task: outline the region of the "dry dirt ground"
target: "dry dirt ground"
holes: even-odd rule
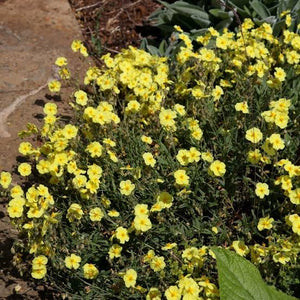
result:
[[[73,73],[82,74],[89,64],[97,63],[89,59],[84,61],[72,53],[70,46],[73,39],[79,39],[84,40],[89,50],[94,54],[98,51],[117,53],[120,49],[130,45],[138,46],[141,39],[142,26],[147,24],[147,18],[159,5],[153,0],[68,0],[0,0],[0,171],[13,171],[18,159],[18,146],[21,140],[17,137],[18,132],[23,129],[28,122],[39,125],[41,121],[42,107],[47,102],[55,102],[60,109],[61,114],[67,114],[70,91],[63,88],[61,98],[54,97],[48,92],[47,83],[51,78],[55,77],[54,62],[57,56],[67,56]],[[29,278],[21,277],[12,266],[12,255],[10,250],[13,242],[16,237],[16,233],[10,224],[6,211],[7,200],[0,196],[0,299],[55,299],[56,294],[50,289],[36,283]]]

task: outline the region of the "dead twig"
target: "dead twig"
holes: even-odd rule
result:
[[[96,7],[102,4],[103,1],[98,1],[98,2],[93,4],[81,7],[75,10],[77,11],[75,12],[79,11],[92,8]]]
[[[125,10],[131,7],[132,6],[134,6],[141,2],[143,0],[137,0],[137,1],[124,6],[125,7],[120,8],[120,10],[113,18],[113,19],[117,19],[119,16],[119,15],[123,13],[124,11]]]

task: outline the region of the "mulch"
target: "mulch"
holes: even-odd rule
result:
[[[72,9],[80,25],[84,39],[90,53],[94,54],[96,57],[107,52],[118,53],[122,49],[131,45],[138,47],[144,36],[150,39],[155,39],[153,27],[148,26],[150,22],[148,18],[157,8],[162,7],[159,3],[153,0],[69,0]]]

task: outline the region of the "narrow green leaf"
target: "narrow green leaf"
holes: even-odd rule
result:
[[[267,300],[295,300],[295,298],[285,294],[266,284],[263,280],[257,268],[249,261],[235,253],[229,250],[216,247],[213,247],[212,251],[216,254],[218,272],[220,291],[220,296],[221,300],[260,300],[258,299]]]

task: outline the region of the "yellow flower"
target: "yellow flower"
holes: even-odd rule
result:
[[[149,214],[148,205],[146,204],[137,204],[134,209],[135,216],[143,215],[147,216]]]
[[[117,244],[115,244],[111,246],[109,250],[109,259],[111,259],[121,257],[121,255],[122,247]]]
[[[299,64],[300,58],[300,54],[293,50],[291,51],[286,51],[286,55],[287,61],[289,64],[295,64],[295,65]]]
[[[222,88],[220,86],[216,86],[212,91],[212,94],[211,95],[213,96],[214,100],[215,101],[219,100],[224,93]]]
[[[163,203],[164,202],[157,201],[159,202],[157,202],[154,204],[152,206],[150,210],[152,212],[158,211],[162,211],[165,207]]]
[[[143,158],[146,165],[153,167],[155,166],[156,162],[155,158],[153,156],[150,152],[147,152],[143,154]]]
[[[143,142],[148,144],[151,145],[153,141],[152,138],[144,135],[143,136],[142,134],[141,139]]]
[[[65,66],[68,64],[67,61],[68,60],[64,57],[58,57],[55,62],[56,65],[60,67]]]
[[[80,50],[82,43],[80,40],[73,40],[72,45],[71,43],[71,48],[74,52],[78,52]]]
[[[201,154],[202,153],[198,151],[195,147],[191,147],[189,151],[189,154],[190,162],[199,162]]]
[[[256,164],[261,160],[262,156],[262,155],[259,149],[256,149],[252,151],[249,151],[247,155],[247,159],[250,163],[255,164]]]
[[[123,244],[128,241],[129,241],[129,237],[127,229],[121,226],[117,228],[116,231],[115,235],[118,240],[119,240],[121,244]]]
[[[275,78],[277,79],[281,82],[283,82],[285,79],[286,75],[285,71],[281,68],[280,67],[276,67],[275,70],[276,70],[274,74]]]
[[[46,103],[43,109],[43,112],[47,115],[55,115],[57,112],[57,105],[54,103]]]
[[[5,189],[7,189],[11,183],[12,179],[11,174],[8,172],[2,171],[0,175],[0,185]]]
[[[76,203],[72,203],[74,204],[71,204],[67,211],[67,217],[70,222],[74,221],[75,220],[79,220],[81,219],[83,215],[83,211],[80,205]]]
[[[216,47],[221,49],[226,50],[227,48],[230,44],[228,39],[224,36],[218,36],[216,40]]]
[[[27,163],[21,163],[18,167],[18,172],[19,172],[21,176],[29,176],[31,173],[31,165]]]
[[[193,138],[198,141],[201,140],[201,139],[203,135],[203,131],[199,128],[198,128],[194,130],[192,130],[191,134],[192,138]]]
[[[236,252],[238,254],[242,256],[246,256],[249,252],[249,248],[247,247],[243,241],[233,241],[232,246]]]
[[[134,222],[134,226],[136,230],[140,231],[145,232],[152,228],[152,224],[150,220],[147,215],[136,215],[133,222]]]
[[[19,153],[23,154],[21,155],[26,155],[31,154],[31,153],[33,149],[32,145],[30,144],[32,143],[26,142],[21,142],[19,146],[19,150],[18,148]]]
[[[200,290],[199,286],[195,280],[191,278],[186,276],[179,280],[179,288],[183,297],[184,300],[193,299],[198,299],[198,297]]]
[[[37,279],[41,279],[45,276],[47,271],[46,269],[46,265],[48,261],[47,257],[43,255],[38,255],[40,256],[35,257],[32,262],[32,272],[31,274],[33,278]]]
[[[201,60],[209,62],[214,61],[216,57],[214,51],[206,48],[201,48],[199,52],[200,53],[199,58]]]
[[[292,224],[292,228],[293,232],[300,236],[300,218],[297,219],[299,220],[295,220]]]
[[[170,208],[172,206],[173,196],[169,193],[164,191],[160,193],[157,198],[157,202],[159,202],[162,207],[165,208]]]
[[[262,199],[267,195],[269,195],[269,188],[267,184],[265,183],[260,183],[260,182],[256,184],[255,194],[260,198]]]
[[[108,210],[108,216],[113,217],[118,217],[120,215],[118,211],[114,210],[110,210],[109,212]]]
[[[135,113],[139,111],[141,107],[140,103],[139,102],[135,100],[130,100],[125,109],[125,112],[129,113],[127,112]]]
[[[87,263],[83,266],[83,270],[84,278],[89,279],[93,279],[97,277],[99,273],[99,272],[95,265],[93,264]]]
[[[33,266],[32,270],[31,275],[34,279],[40,279],[44,278],[47,272],[46,266],[44,265],[40,267]]]
[[[286,128],[289,120],[289,117],[287,113],[277,113],[275,117],[275,122],[276,126],[280,127],[282,129]]]
[[[176,154],[176,159],[178,160],[180,164],[184,166],[188,164],[190,162],[191,162],[190,156],[190,152],[188,150],[184,149],[180,149],[178,152],[177,156]]]
[[[87,182],[87,177],[84,175],[76,175],[72,180],[73,186],[77,189],[79,189],[85,186]]]
[[[72,255],[66,257],[65,260],[65,266],[69,269],[78,269],[80,265],[81,259],[81,257],[74,254],[70,254]]]
[[[143,260],[144,264],[145,262],[149,262],[154,258],[155,254],[155,252],[153,250],[149,250],[145,256],[144,255]]]
[[[204,88],[201,86],[197,86],[193,87],[191,91],[193,96],[198,99],[204,98],[205,96],[204,92]]]
[[[99,207],[97,207],[92,209],[91,209],[89,213],[90,219],[90,220],[94,222],[99,221],[103,218],[104,214],[102,211]]]
[[[71,75],[71,74],[68,68],[67,68],[64,67],[60,69],[59,72],[58,72],[61,79],[70,79]]]
[[[95,142],[90,143],[86,148],[86,150],[90,153],[91,157],[100,157],[102,154],[102,149],[103,149],[102,145],[98,142],[95,141]]]
[[[54,159],[53,165],[51,166],[55,166],[54,168],[58,166],[63,166],[67,164],[68,162],[68,154],[66,152],[63,152],[55,154]]]
[[[269,137],[269,141],[272,145],[275,150],[280,150],[284,149],[285,146],[284,141],[280,136],[280,134],[273,134]]]
[[[176,183],[176,184],[184,186],[188,186],[189,184],[189,176],[187,175],[185,170],[180,169],[174,172],[174,176]]]
[[[161,293],[158,288],[153,287],[152,286],[146,296],[146,300],[161,300]],[[138,288],[137,286],[136,288]]]
[[[21,186],[19,185],[15,185],[17,186],[12,187],[10,191],[10,194],[12,198],[15,198],[24,196],[24,192]]]
[[[290,191],[289,196],[291,203],[298,205],[300,205],[300,188],[296,188],[298,189],[292,190]]]
[[[58,80],[54,80],[48,83],[48,87],[51,93],[52,92],[59,92],[61,88],[61,84]]]
[[[85,57],[89,57],[88,56],[87,48],[83,45],[81,45],[79,50],[81,54]]]
[[[179,104],[175,104],[174,107],[175,111],[181,116],[184,116],[186,114],[185,107],[183,105]]]
[[[23,198],[16,198],[12,200],[9,203],[7,210],[8,213],[10,218],[18,218],[22,216],[23,214],[23,207],[25,203],[25,199]]]
[[[261,133],[260,129],[259,129],[255,127],[252,128],[246,131],[246,139],[251,142],[254,143],[258,143],[263,137],[262,133]]]
[[[162,271],[165,267],[166,265],[164,261],[164,257],[160,256],[161,257],[156,256],[151,260],[150,265],[151,269],[156,272]]]
[[[107,153],[112,161],[116,163],[118,162],[118,158],[114,152],[109,150],[107,150],[106,149]]]
[[[216,234],[218,233],[218,228],[214,226],[210,229]]]
[[[83,90],[80,90],[76,91],[74,95],[76,99],[76,103],[82,106],[85,106],[87,104],[88,98],[86,92],[82,91]]]
[[[129,180],[125,180],[127,181],[121,181],[120,184],[120,190],[121,194],[125,195],[127,196],[131,194],[135,188],[135,185]]]
[[[175,243],[168,243],[160,249],[165,250],[170,250],[176,247],[178,245]]]
[[[92,164],[94,165],[89,165],[88,168],[87,173],[89,177],[89,178],[93,180],[93,179],[97,180],[98,179],[102,176],[103,171],[101,167],[96,164]]]
[[[289,26],[290,28],[292,21],[292,19],[291,14],[287,14],[286,17],[285,22],[288,28]]]
[[[215,160],[209,167],[209,169],[214,175],[218,177],[222,177],[226,172],[226,165],[222,162],[218,160]]]
[[[62,134],[63,132],[64,137],[68,139],[72,139],[72,138],[76,137],[76,136],[78,132],[78,130],[76,126],[69,124],[67,124],[63,129]]]
[[[44,118],[44,123],[48,125],[52,125],[55,124],[55,123],[57,119],[54,115],[46,115]]]
[[[103,139],[103,143],[110,146],[111,147],[115,147],[116,146],[116,142],[115,142],[112,140],[108,138],[104,138],[106,139]]]
[[[180,26],[176,25],[173,26],[176,31],[183,33],[183,31]]]
[[[175,112],[170,109],[163,109],[163,107],[159,115],[160,124],[164,127],[169,128],[174,128],[175,126],[175,120],[174,120],[176,117],[176,112]]]
[[[43,208],[39,209],[40,208],[33,206],[35,207],[31,207],[27,213],[28,218],[39,218],[44,214],[45,210]]]
[[[209,162],[213,162],[213,155],[209,152],[202,152],[201,154],[201,158],[205,161]]]
[[[272,156],[276,154],[276,152],[272,144],[271,143],[269,138],[266,138],[266,139],[264,143],[261,148],[270,156]]]
[[[131,269],[127,270],[123,278],[124,282],[125,282],[125,286],[128,288],[133,287],[136,285],[137,274],[135,270]]]
[[[284,252],[277,252],[279,253],[275,253],[272,257],[274,261],[275,262],[277,263],[278,262],[284,265],[288,262],[290,261],[290,256],[289,258],[288,253]]]
[[[244,101],[242,102],[236,103],[235,106],[236,111],[240,111],[244,113],[244,114],[248,114],[249,112],[248,105],[246,101]]]
[[[265,229],[271,229],[272,227],[272,223],[274,220],[275,219],[268,217],[264,217],[266,218],[260,218],[257,226],[258,230],[261,231]]]

